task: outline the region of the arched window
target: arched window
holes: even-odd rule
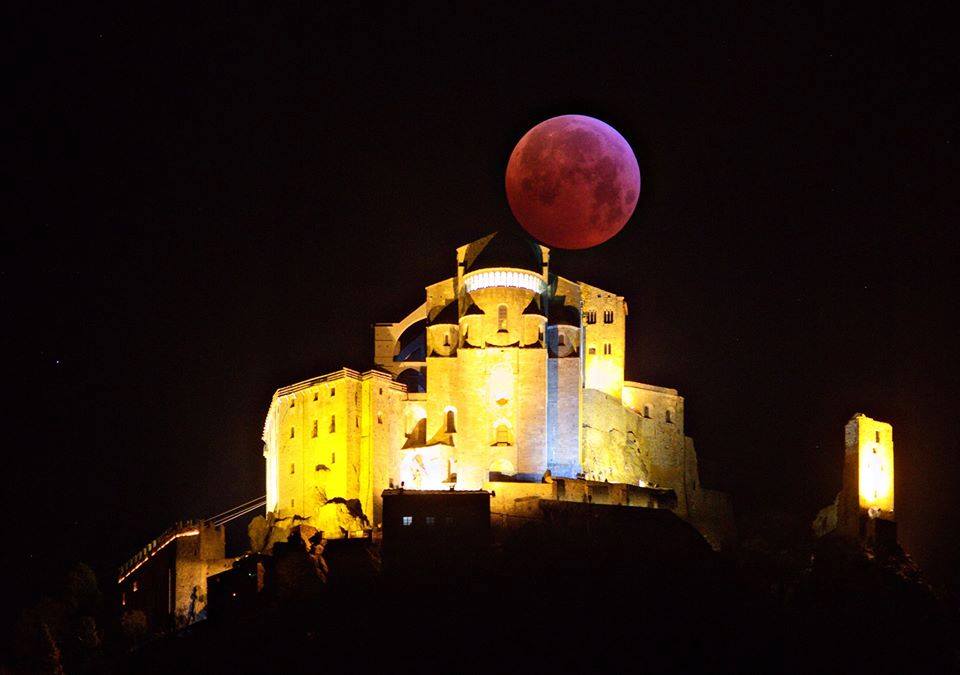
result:
[[[497,424],[496,431],[496,438],[495,445],[511,445],[510,434],[509,428],[506,423]]]
[[[455,420],[455,412],[452,410],[447,410],[445,420],[445,429],[447,433],[456,433]]]
[[[646,418],[650,418],[650,409],[648,405],[644,405],[643,408],[643,417]]]
[[[500,305],[498,308],[498,332],[507,332],[507,305]]]
[[[558,336],[558,346],[566,346],[566,342],[565,335],[561,333]]]
[[[450,338],[449,334],[445,334],[444,337],[443,345],[448,347],[449,345],[450,347]]]

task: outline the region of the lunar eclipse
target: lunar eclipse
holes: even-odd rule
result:
[[[564,115],[546,120],[529,130],[516,145],[509,159],[505,182],[508,201],[515,217],[529,234],[549,246],[567,249],[584,249],[606,242],[623,228],[635,209],[640,193],[640,174],[637,160],[630,146],[620,133],[602,121],[584,115]]]

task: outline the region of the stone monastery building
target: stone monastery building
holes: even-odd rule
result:
[[[556,275],[550,268],[550,250],[511,233],[496,233],[457,248],[455,275],[426,287],[425,301],[399,322],[376,324],[374,342],[376,369],[361,373],[347,368],[276,390],[264,426],[267,510],[281,517],[312,517],[332,498],[357,499],[373,527],[382,521],[381,493],[387,488],[489,490],[499,493],[492,510],[513,511],[513,503],[529,497],[671,508],[717,545],[732,519],[726,495],[701,487],[693,441],[684,434],[684,401],[676,390],[624,380],[626,302],[618,294]]]

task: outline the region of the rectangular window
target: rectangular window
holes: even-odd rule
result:
[[[427,526],[431,526],[435,525],[436,520],[434,516],[426,516],[425,519],[425,523]]]
[[[383,389],[381,388],[379,388],[379,395],[382,395],[383,393]]]
[[[559,334],[558,337],[558,346],[565,346],[566,344],[565,337],[563,334]]]
[[[360,421],[359,417],[356,417],[355,420],[355,427],[359,428],[360,424],[359,423]]]
[[[383,420],[383,417],[381,412],[378,412],[377,415],[377,422],[378,424],[382,424]]]
[[[335,415],[332,415],[330,419],[329,429],[329,433],[334,433],[336,430],[336,420]]]
[[[330,392],[330,396],[333,397],[335,396],[335,387],[331,387]]]
[[[292,498],[291,501],[291,508],[294,508],[295,503],[295,499]]]
[[[413,522],[413,517],[411,516],[403,516],[402,519],[402,525],[405,526],[411,526]]]
[[[290,430],[290,438],[294,438],[295,436],[295,427],[292,426]]]
[[[290,468],[290,472],[291,474],[295,474],[295,463],[291,463]]]
[[[665,419],[667,423],[672,423],[672,412],[668,409],[665,414]]]
[[[295,406],[295,399],[291,399],[289,408],[294,408]]]
[[[312,437],[315,438],[318,436],[318,420],[314,420],[313,422],[312,429]]]
[[[444,346],[450,346],[450,338],[449,334],[445,334],[444,337]]]
[[[604,346],[604,355],[608,355],[612,354],[612,345],[609,343],[605,343]]]
[[[590,324],[595,324],[596,322],[596,311],[592,310],[591,310],[586,313],[587,323]]]
[[[318,401],[318,392],[315,392],[313,398],[314,401]]]
[[[331,464],[335,464],[336,460],[336,455],[335,451],[332,451],[331,454]]]
[[[588,350],[588,354],[593,355],[597,354],[596,353],[596,351],[595,347],[589,347]]]
[[[613,323],[614,319],[614,312],[611,310],[604,310],[604,323],[608,324]]]

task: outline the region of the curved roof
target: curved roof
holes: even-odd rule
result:
[[[502,231],[496,233],[470,263],[465,272],[486,268],[510,268],[528,270],[540,273],[543,265],[542,254],[539,246],[531,240],[519,234],[508,231]]]

